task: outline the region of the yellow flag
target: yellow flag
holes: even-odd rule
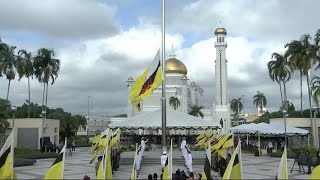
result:
[[[161,63],[160,56],[160,50],[158,50],[158,51],[155,58],[144,73],[133,83],[132,88],[130,95],[130,102],[136,101],[136,106],[138,110],[139,112],[140,110],[140,103],[143,99],[151,94],[160,84],[163,80],[163,76]]]
[[[171,179],[170,170],[169,169],[168,156],[166,162],[166,163],[164,167],[162,179],[167,180]]]
[[[13,149],[14,151],[13,144],[13,133],[11,133],[7,139],[0,152],[0,179],[11,179],[12,174],[14,176],[15,173],[13,169]]]
[[[287,164],[287,153],[286,146],[285,146],[283,154],[281,159],[280,164],[278,168],[277,177],[277,179],[282,179],[286,180],[288,179]]]
[[[62,179],[64,178],[63,174],[64,170],[64,162],[65,158],[66,146],[67,140],[65,140],[65,144],[63,148],[54,162],[50,168],[47,172],[44,178],[44,180],[58,179]]]
[[[207,146],[206,153],[206,157],[204,167],[204,169],[202,173],[203,176],[202,177],[203,180],[211,179],[211,146],[209,141]]]
[[[320,178],[320,165],[316,166],[312,171],[311,176],[310,174],[310,179],[313,179],[311,180],[315,179],[319,180]]]
[[[241,153],[241,143],[239,140],[239,143],[234,152],[228,164],[222,179],[225,180],[235,179],[240,180],[243,178],[242,174],[242,170]]]

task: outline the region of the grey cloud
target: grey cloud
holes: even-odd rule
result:
[[[88,37],[107,36],[112,35],[118,32],[120,28],[114,18],[115,8],[108,5],[97,0],[70,0],[66,1],[62,0],[51,0],[47,1],[37,0],[0,0],[0,29],[3,31],[30,32],[39,33],[55,37],[70,37],[82,39]]]
[[[213,33],[214,28],[219,27],[219,21],[221,20],[223,26],[227,28],[228,34],[250,37],[256,39],[268,40],[272,39],[278,41],[287,42],[293,39],[298,39],[300,35],[307,33],[314,34],[319,27],[318,18],[320,15],[318,8],[320,5],[320,1],[314,0],[303,1],[295,0],[279,0],[261,1],[251,0],[243,1],[221,0],[210,1],[208,0],[201,0],[188,4],[184,2],[170,6],[171,1],[167,3],[169,8],[167,8],[167,28],[174,32],[191,32],[192,34],[199,33],[209,34],[207,33],[209,32]],[[178,14],[177,9],[181,9]]]

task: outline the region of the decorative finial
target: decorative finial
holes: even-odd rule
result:
[[[176,55],[175,54],[174,48],[173,47],[173,43],[172,45],[172,52],[170,53],[173,53],[169,56],[172,58],[175,58]]]
[[[220,25],[219,23],[220,28],[222,28],[222,24],[220,19]]]

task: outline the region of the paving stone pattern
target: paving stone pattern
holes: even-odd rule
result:
[[[250,154],[242,154],[243,172],[244,179],[274,179],[280,162],[280,158],[274,158],[266,156],[256,157]],[[94,164],[89,164],[92,157],[89,153],[89,148],[78,148],[73,154],[72,156],[66,155],[65,169],[64,174],[64,179],[82,179],[86,174],[93,179],[95,179],[95,171]],[[19,179],[42,179],[45,174],[55,159],[43,159],[38,161],[32,166],[27,166],[15,168]],[[159,149],[155,151],[146,151],[144,159],[142,161],[142,167],[138,179],[146,179],[149,174],[157,173],[159,177],[161,171],[160,162],[161,153]],[[122,163],[125,164],[120,166],[119,170],[114,173],[113,179],[129,179],[131,175],[132,165],[126,165],[129,163]],[[289,179],[309,179],[309,175],[297,172],[289,173]],[[177,165],[173,160],[173,173],[178,169],[187,171],[182,162],[181,159]],[[193,151],[192,155],[194,159],[204,159],[204,152],[198,151]],[[133,158],[135,152],[125,152],[120,156],[124,159]],[[193,166],[194,172],[202,172],[204,166],[198,163],[197,163]],[[148,161],[149,157],[150,159],[159,158],[159,163],[157,164],[143,163],[143,161]],[[178,150],[173,152],[173,159],[182,158],[180,153]],[[292,159],[288,159],[288,171],[290,171],[293,161]],[[215,174],[217,173],[213,172],[211,173]]]

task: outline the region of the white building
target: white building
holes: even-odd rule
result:
[[[227,33],[226,28],[219,27],[214,32],[216,36],[216,41],[214,45],[216,49],[215,70],[215,100],[210,108],[200,110],[203,112],[205,120],[213,121],[218,124],[222,124],[224,128],[229,129],[230,126],[231,128],[230,107],[227,96],[227,67],[226,52],[227,42],[225,42],[225,37]],[[173,53],[165,62],[165,68],[167,108],[171,108],[169,102],[170,97],[177,97],[180,102],[180,106],[176,110],[180,112],[187,113],[189,112],[191,107],[195,105],[198,106],[203,106],[203,89],[194,82],[189,83],[187,76],[188,70],[184,63],[180,60],[176,58]],[[134,80],[131,76],[127,79],[128,87],[128,103],[127,118],[131,118],[145,112],[152,112],[161,109],[162,86],[159,86],[151,95],[144,99],[141,105],[141,112],[137,111],[135,104],[131,104],[129,100],[129,96]]]
[[[14,120],[14,132],[15,130],[14,139],[14,147],[19,148],[33,149],[37,150],[40,149],[40,145],[42,137],[42,133],[45,140],[44,142],[50,142],[54,143],[58,145],[59,143],[59,134],[60,120],[54,119],[47,119],[43,120],[42,118],[19,118]],[[7,134],[11,133],[12,130],[13,120],[9,119],[7,120],[10,124],[9,128],[11,129]],[[43,122],[43,127],[42,125]]]

